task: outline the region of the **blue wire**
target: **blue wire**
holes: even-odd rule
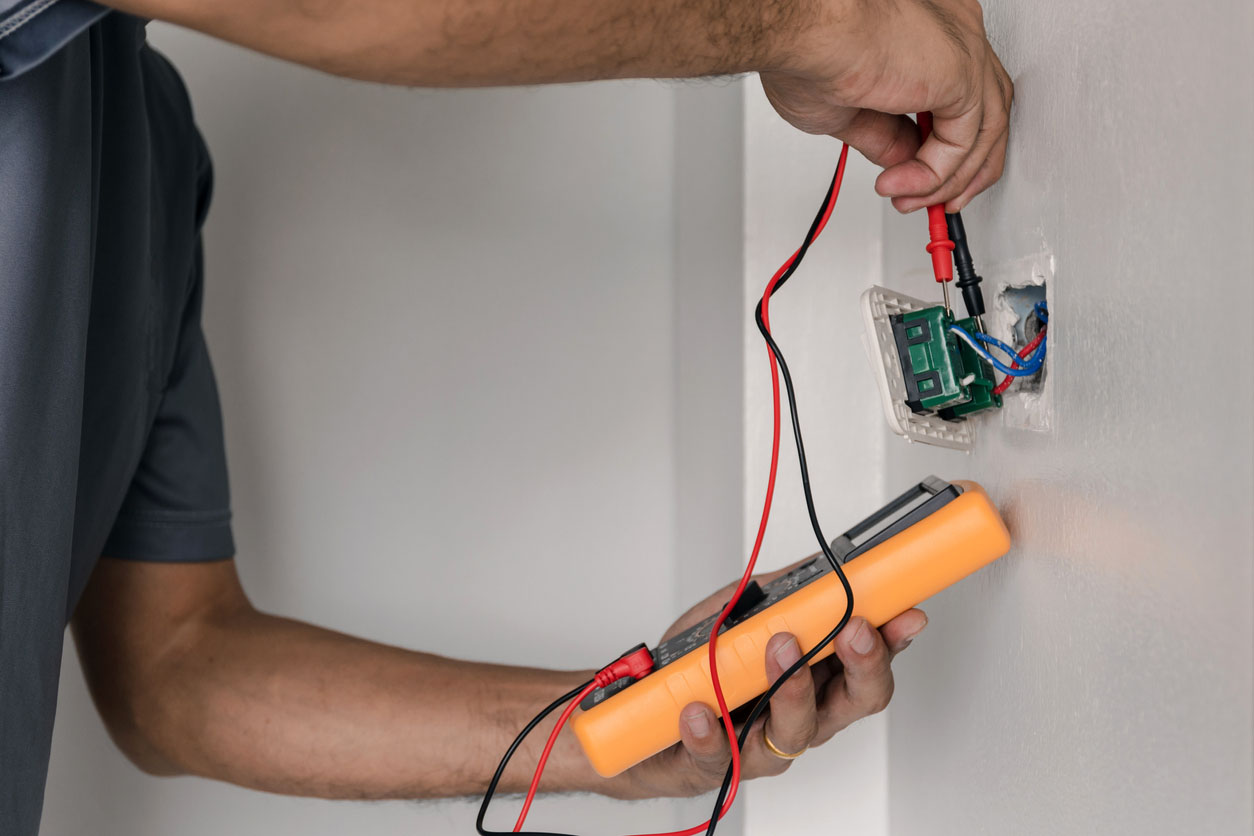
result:
[[[995,338],[979,332],[973,336],[956,325],[951,325],[950,330],[963,340],[982,357],[1002,373],[1014,377],[1028,377],[1034,375],[1040,371],[1044,361],[1048,337],[1043,338],[1040,345],[1029,358],[1020,359],[1011,348]],[[1005,364],[976,342],[977,339],[990,344],[1014,358],[1013,362],[1021,363],[1021,368],[1015,369]]]
[[[1049,320],[1047,303],[1045,301],[1042,301],[1035,303],[1034,308],[1035,313],[1042,322],[1043,323],[1048,323],[1048,318]]]
[[[1014,349],[987,334],[978,333],[974,336],[981,341],[992,345],[1005,353],[1011,359],[1012,363],[1016,363],[1021,367],[1018,369],[1008,368],[1000,364],[991,355],[987,355],[989,360],[1002,371],[1013,376],[1029,376],[1039,371],[1044,363],[1046,338],[1042,338],[1042,342],[1029,358],[1020,359]]]

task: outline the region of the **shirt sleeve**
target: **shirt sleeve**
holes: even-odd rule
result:
[[[200,276],[198,244],[197,275],[183,318],[173,367],[140,462],[103,552],[108,557],[157,562],[193,562],[226,559],[234,556],[227,468],[221,409],[210,359],[200,322],[203,283]]]
[[[14,77],[34,67],[103,17],[109,10],[89,0],[0,0],[0,81]]]

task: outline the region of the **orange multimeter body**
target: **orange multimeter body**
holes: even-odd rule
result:
[[[1009,532],[985,492],[977,483],[960,481],[950,484],[932,476],[848,532],[831,545],[853,589],[854,612],[877,627],[1005,554],[1010,548]],[[572,721],[574,731],[595,771],[609,778],[678,742],[680,710],[694,701],[715,705],[708,658],[708,639],[713,617],[654,648],[655,671],[637,681],[623,680],[589,695]],[[843,586],[825,558],[820,557],[761,587],[755,587],[747,608],[744,598],[719,638],[717,650],[719,673],[726,701],[733,709],[766,692],[765,647],[771,636],[784,631],[796,635],[803,652],[815,646],[832,630],[847,605]],[[811,664],[832,654],[830,644],[812,659]]]

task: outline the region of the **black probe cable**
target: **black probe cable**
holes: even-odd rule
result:
[[[781,351],[762,318],[762,304],[760,300],[755,311],[755,319],[758,328],[777,363],[785,385],[801,476],[803,492],[811,525],[822,551],[841,583],[847,598],[845,611],[832,631],[784,672],[757,701],[745,722],[738,738],[738,745],[743,750],[756,721],[769,705],[770,700],[783,684],[835,639],[844,628],[852,616],[854,601],[852,588],[819,523],[812,493],[792,378]],[[835,175],[825,198],[793,262],[771,291],[771,298],[794,273],[814,240],[836,185]],[[729,764],[715,803],[706,836],[714,836],[718,821],[718,816],[730,787],[733,773]]]
[[[510,760],[523,741],[547,716],[579,695],[594,680],[590,679],[574,688],[551,703],[532,719],[518,734],[505,753],[492,778],[486,791],[476,819],[476,830],[482,836],[514,836],[513,831],[491,831],[485,829],[484,822],[488,808],[506,768]],[[571,834],[555,833],[540,831],[520,831],[528,836],[571,836]]]
[[[792,378],[781,351],[773,339],[762,317],[762,306],[760,300],[755,310],[756,324],[778,365],[785,384],[801,475],[804,496],[811,525],[823,553],[842,584],[847,600],[846,608],[834,629],[783,673],[758,700],[748,717],[738,738],[738,746],[743,749],[754,724],[769,704],[770,700],[783,684],[835,639],[851,618],[854,604],[852,589],[820,526],[812,493]],[[480,836],[512,836],[512,831],[489,831],[483,826],[487,810],[510,760],[524,740],[547,716],[573,699],[589,684],[591,680],[581,684],[549,704],[522,729],[505,753],[487,788],[476,819],[476,829]],[[838,173],[833,177],[821,206],[792,263],[772,289],[771,296],[794,274],[815,238],[823,216],[835,190]],[[732,770],[729,764],[706,833],[713,836],[719,821],[719,814],[731,784]],[[573,836],[569,834],[543,831],[520,831],[525,836]]]
[[[976,320],[979,330],[983,330],[982,317],[986,311],[981,288],[982,278],[976,271],[971,254],[962,217],[960,212],[946,214],[948,236],[954,245],[953,260],[957,278],[956,284],[961,291],[966,309],[970,317]]]

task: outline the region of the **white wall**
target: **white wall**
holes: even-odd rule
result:
[[[474,659],[566,667],[594,665],[640,640],[654,640],[677,613],[675,537],[677,384],[675,361],[674,87],[651,82],[509,91],[420,92],[339,81],[154,24],[151,37],[183,70],[217,166],[217,194],[208,229],[208,330],[226,410],[241,573],[258,606],[384,641]],[[192,778],[158,780],[140,775],[113,750],[88,702],[72,652],[67,654],[43,830],[48,836],[120,836],[221,834],[472,833],[474,804],[361,804],[280,798]],[[531,824],[589,833],[664,830],[701,820],[706,802],[630,805],[579,797],[537,803]],[[654,594],[609,597],[642,576]],[[729,553],[721,577],[730,576],[738,559]],[[690,492],[702,488],[699,473],[685,483]]]
[[[990,274],[1008,261],[1050,250],[1054,255],[1049,356],[1056,420],[1047,434],[987,426],[971,458],[889,442],[889,479],[900,484],[930,471],[981,480],[1001,504],[1017,544],[1010,556],[930,603],[931,627],[902,659],[889,727],[890,821],[893,836],[995,834],[1196,834],[1238,836],[1252,832],[1252,542],[1251,357],[1254,97],[1249,56],[1254,9],[1246,0],[1202,4],[1051,1],[1036,3],[988,2],[988,28],[1018,86],[1012,152],[1005,180],[965,214],[979,264]],[[927,277],[905,274],[923,264],[924,219],[888,213],[885,244],[887,284],[935,296]]]
[[[827,230],[809,251],[799,271],[775,297],[771,309],[772,331],[794,378],[814,496],[825,536],[829,541],[881,505],[884,496],[882,419],[861,341],[857,297],[866,286],[880,282],[881,236],[880,200],[873,191],[875,168],[851,151],[842,191]],[[752,312],[770,276],[801,242],[823,198],[837,162],[840,144],[830,138],[803,135],[775,115],[755,79],[746,83],[746,179],[744,311]],[[842,833],[876,836],[887,833],[886,717],[880,715],[856,723],[825,746],[797,760],[783,779],[750,786],[746,792],[746,833],[830,836],[835,819]],[[751,548],[760,516],[771,447],[770,377],[765,345],[750,315],[743,318],[745,370],[745,468],[742,554]],[[771,518],[759,565],[775,569],[819,550],[805,508],[793,440],[785,410],[778,480]],[[815,815],[820,807],[832,814]]]

